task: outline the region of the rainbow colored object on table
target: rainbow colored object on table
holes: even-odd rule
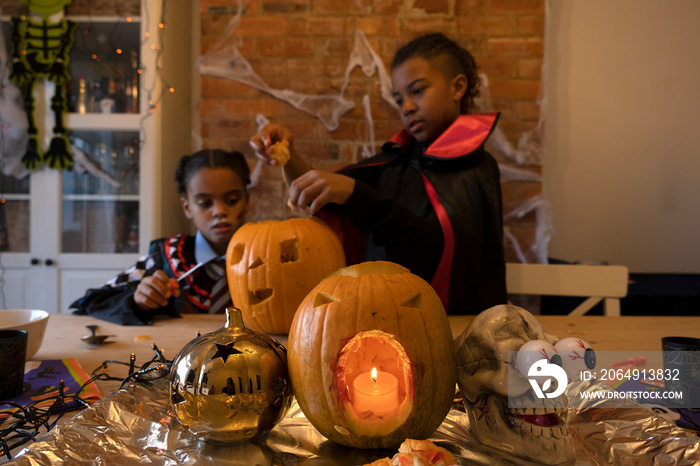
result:
[[[38,366],[31,369],[24,375],[24,386],[22,394],[12,399],[0,401],[0,424],[4,418],[3,413],[17,410],[16,406],[8,403],[25,406],[46,398],[44,403],[37,403],[37,407],[49,407],[59,393],[59,387],[62,379],[64,383],[64,391],[65,403],[64,412],[82,408],[84,405],[72,399],[71,396],[77,394],[80,390],[91,378],[74,357],[69,359],[44,360],[40,362]],[[79,396],[83,400],[90,404],[100,400],[102,396],[95,383],[91,382],[85,386]]]

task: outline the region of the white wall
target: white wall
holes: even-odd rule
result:
[[[570,261],[607,261],[628,266],[633,273],[700,273],[700,0],[547,0],[548,18],[545,45],[544,89],[547,102],[544,139],[543,187],[552,204],[554,235],[549,246],[549,256]]]

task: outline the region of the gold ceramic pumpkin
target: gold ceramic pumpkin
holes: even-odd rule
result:
[[[246,326],[265,333],[278,334],[287,334],[296,309],[308,292],[322,279],[335,270],[345,266],[345,256],[340,242],[334,231],[322,221],[316,218],[294,218],[286,220],[271,220],[247,223],[237,230],[229,244],[226,257],[227,275],[231,297],[235,306],[241,309]]]
[[[171,407],[178,421],[194,435],[208,442],[217,443],[236,443],[250,440],[266,433],[279,423],[289,408],[292,400],[292,391],[288,379],[286,348],[269,336],[245,328],[238,308],[227,308],[225,326],[213,332],[197,337],[184,346],[172,362],[170,377],[170,399]]]
[[[428,283],[398,264],[380,261],[363,263],[341,269],[319,283],[306,297],[297,311],[288,337],[288,365],[294,393],[303,412],[321,434],[338,443],[359,448],[395,448],[407,438],[422,439],[429,437],[440,425],[451,407],[455,392],[455,369],[452,333],[440,299]],[[387,402],[378,396],[372,409],[355,381],[373,369],[397,379],[397,397]]]

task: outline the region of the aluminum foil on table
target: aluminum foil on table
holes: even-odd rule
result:
[[[397,451],[383,450],[363,450],[346,447],[327,440],[309,423],[295,401],[281,422],[269,433],[255,440],[233,445],[219,445],[202,442],[179,424],[169,409],[167,379],[152,382],[131,384],[124,389],[111,394],[45,435],[9,462],[12,466],[65,464],[78,465],[134,465],[146,463],[157,465],[362,465],[384,457],[392,457]],[[577,451],[576,465],[633,464],[682,465],[700,464],[700,439],[689,431],[677,427],[673,422],[661,417],[652,409],[631,401],[628,408],[605,408],[605,402],[584,401],[588,404],[572,408],[566,421]],[[529,461],[507,455],[478,443],[470,436],[468,418],[457,402],[431,440],[454,453],[459,464],[495,465],[531,465]],[[569,390],[601,390],[601,384],[594,381],[580,384]]]

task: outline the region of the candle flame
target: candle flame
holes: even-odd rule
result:
[[[371,373],[371,380],[376,383],[377,381],[377,371],[376,367],[373,367]]]

